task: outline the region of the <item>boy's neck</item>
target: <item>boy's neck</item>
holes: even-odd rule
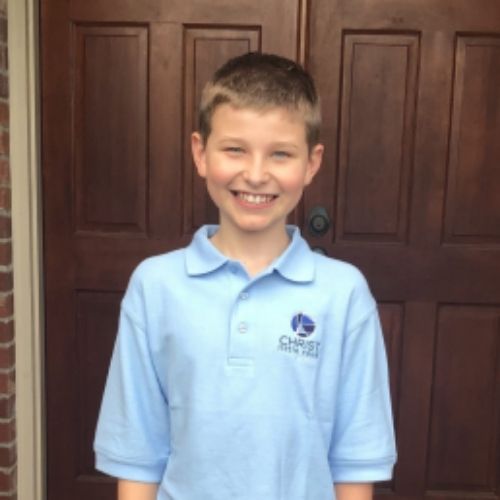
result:
[[[210,240],[216,248],[228,258],[239,261],[245,268],[249,276],[254,276],[260,273],[272,262],[284,252],[290,242],[290,238],[286,230],[285,225],[271,232],[250,232],[240,231],[236,233],[232,230],[229,230],[222,224]]]

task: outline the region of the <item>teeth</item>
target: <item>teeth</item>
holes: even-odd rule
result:
[[[239,198],[249,203],[255,204],[259,204],[268,203],[275,197],[272,195],[266,195],[254,194],[239,192],[238,195]]]

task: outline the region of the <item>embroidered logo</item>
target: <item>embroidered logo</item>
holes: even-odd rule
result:
[[[308,316],[302,313],[299,313],[292,318],[291,325],[293,331],[300,337],[308,337],[314,333],[315,327],[314,321]]]
[[[300,357],[317,359],[319,356],[319,352],[320,342],[307,339],[315,332],[316,326],[314,320],[309,316],[303,313],[298,313],[293,316],[290,324],[291,328],[295,335],[283,335],[279,338],[278,349],[280,351]]]

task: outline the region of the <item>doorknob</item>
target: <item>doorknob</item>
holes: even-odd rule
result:
[[[311,211],[309,215],[308,222],[308,227],[309,231],[312,235],[317,237],[322,236],[327,233],[330,227],[330,219],[327,212],[325,208],[320,206],[315,206]]]

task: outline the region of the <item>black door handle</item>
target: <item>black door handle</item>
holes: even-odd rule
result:
[[[311,211],[309,215],[308,222],[308,228],[311,235],[319,237],[327,233],[330,228],[331,223],[327,212],[325,208],[320,206],[315,206]]]

